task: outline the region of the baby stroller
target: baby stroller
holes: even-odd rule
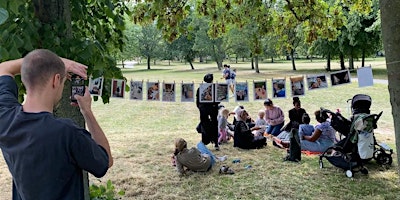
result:
[[[321,111],[331,115],[331,126],[340,133],[341,137],[346,136],[344,138],[321,154],[319,160],[320,168],[323,168],[323,158],[326,158],[331,164],[344,170],[345,170],[347,177],[352,177],[355,172],[360,172],[364,174],[368,174],[368,169],[363,166],[364,163],[374,158],[378,164],[385,166],[391,165],[392,161],[392,156],[393,150],[385,144],[377,144],[373,131],[373,130],[377,128],[377,122],[382,114],[382,111],[378,114],[370,114],[370,108],[372,101],[370,96],[363,94],[356,94],[351,100],[352,116],[350,121],[344,117],[338,112],[335,113],[329,110],[321,108]]]

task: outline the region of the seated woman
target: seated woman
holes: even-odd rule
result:
[[[237,121],[237,111],[241,109],[245,109],[243,105],[238,105],[240,106],[236,106],[234,110],[232,111],[234,112],[229,113],[229,115],[233,114],[234,116],[234,118],[232,124],[233,129],[229,128],[232,130],[234,130],[234,127]],[[248,117],[244,120],[249,127],[250,128],[254,127],[255,126],[255,122],[254,119],[251,118],[249,114]]]
[[[300,97],[293,97],[293,106],[295,107],[288,111],[290,121],[289,122],[285,130],[289,132],[290,132],[291,128],[299,128],[299,124],[303,124],[302,119],[303,114],[306,113],[306,110],[301,107],[301,102],[299,98]]]
[[[254,136],[252,133],[253,130],[257,130],[261,128],[259,127],[253,127],[250,129],[248,125],[247,125],[245,121],[248,117],[248,113],[243,109],[241,109],[237,111],[237,121],[235,126],[234,137],[234,147],[238,147],[244,149],[252,149],[261,148],[265,146],[266,144],[266,138],[263,136]]]
[[[193,147],[189,149],[187,147],[187,143],[183,138],[179,138],[175,140],[175,164],[178,172],[182,175],[184,175],[186,171],[185,168],[192,171],[197,172],[205,172],[210,170],[217,160],[222,161],[226,160],[227,156],[217,157],[200,141],[197,145],[197,148]]]
[[[301,135],[301,148],[302,150],[306,150],[314,152],[323,152],[334,144],[336,131],[330,126],[330,122],[328,120],[327,122],[328,116],[325,112],[321,113],[319,109],[315,113],[316,120],[320,123],[315,126],[315,129],[311,136],[303,135]]]
[[[283,128],[284,122],[284,114],[281,108],[277,106],[274,105],[271,99],[268,98],[268,99],[264,101],[264,105],[266,109],[265,114],[265,119],[266,121],[269,125],[267,129],[266,130],[266,135],[268,136],[272,135],[273,136],[278,136],[281,131],[282,126]]]

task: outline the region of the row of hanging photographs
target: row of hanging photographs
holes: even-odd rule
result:
[[[162,96],[162,101],[167,102],[176,102],[176,86],[175,82],[171,83],[162,83],[162,90],[160,90],[160,85],[159,81],[155,82],[151,82],[147,81],[147,91],[144,92],[143,81],[130,81],[130,92],[129,99],[134,100],[141,100],[156,101],[160,101]],[[311,90],[319,89],[328,87],[327,74],[318,74],[316,75],[307,75],[305,80],[303,76],[298,76],[290,77],[291,96],[303,96],[306,89]],[[225,83],[200,83],[199,88],[200,102],[229,102],[229,86]],[[286,78],[272,79],[272,92],[271,94],[273,98],[286,98],[287,93]],[[236,82],[234,88],[235,92],[232,96],[236,102],[249,101],[249,94],[248,81],[244,82]],[[373,85],[372,68],[370,67],[357,68],[357,75],[360,88],[361,87]],[[331,86],[334,86],[351,83],[351,76],[348,70],[333,72],[329,74],[331,82]],[[267,80],[262,81],[253,81],[253,100],[264,100],[268,98],[267,91]],[[194,83],[185,83],[181,82],[181,102],[195,102],[195,92]],[[112,79],[111,97],[118,98],[125,98],[125,80],[119,79]],[[94,96],[102,96],[104,77],[89,78],[89,92]],[[305,85],[304,80],[307,84],[307,88]]]

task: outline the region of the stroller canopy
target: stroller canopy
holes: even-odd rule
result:
[[[352,99],[351,105],[352,107],[352,113],[354,114],[365,113],[370,114],[370,109],[372,102],[372,100],[370,96],[369,95],[361,94],[356,94]]]

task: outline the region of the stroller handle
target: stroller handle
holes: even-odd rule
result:
[[[321,112],[324,112],[334,115],[337,114],[332,111],[328,109],[326,109],[322,107],[320,107]]]

